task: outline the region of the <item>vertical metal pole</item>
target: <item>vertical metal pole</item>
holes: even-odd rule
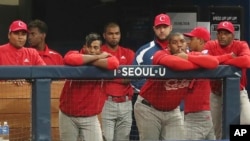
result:
[[[51,141],[51,118],[50,113],[51,115],[50,106],[50,89],[51,79],[34,79],[34,81],[32,85],[32,141]]]
[[[231,123],[232,124],[240,124],[240,84],[240,78],[238,77],[233,77],[229,78],[224,78],[223,81],[223,111],[222,116],[223,114],[222,121],[222,139],[229,139],[230,137],[230,131],[229,131]]]

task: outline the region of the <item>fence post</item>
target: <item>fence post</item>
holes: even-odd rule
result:
[[[240,84],[240,77],[227,77],[223,79],[223,101],[222,126],[222,138],[225,139],[229,139],[230,137],[230,124],[240,124]]]
[[[51,106],[50,99],[50,95],[51,79],[34,79],[33,83],[32,84],[32,140],[35,141],[51,141],[51,120],[50,113]]]

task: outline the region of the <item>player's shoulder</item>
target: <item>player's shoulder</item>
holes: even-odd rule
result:
[[[134,54],[134,51],[131,49],[127,47],[121,46],[119,46],[119,48],[121,52],[121,53],[128,54]]]
[[[165,50],[159,50],[155,52],[153,56],[156,57],[158,57],[164,55],[170,55],[171,54],[169,50],[167,49],[163,49]]]
[[[204,48],[206,49],[219,47],[219,43],[218,40],[209,40],[211,41],[207,41],[205,44]]]
[[[244,44],[248,46],[248,43],[246,41],[242,40],[233,40],[233,43],[237,45],[244,45]]]
[[[47,52],[51,55],[60,56],[62,56],[60,53],[52,49],[49,49],[49,52]]]
[[[0,49],[3,50],[7,47],[8,47],[8,44],[2,44],[4,45],[0,45]]]

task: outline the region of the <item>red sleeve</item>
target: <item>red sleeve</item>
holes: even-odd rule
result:
[[[233,59],[228,60],[222,64],[228,65],[232,65],[240,68],[250,68],[250,56],[245,55],[243,56],[239,56]]]
[[[203,68],[209,69],[213,69],[217,67],[219,64],[219,62],[216,57],[215,57],[208,55],[194,55],[188,54],[188,61],[190,61]]]
[[[77,51],[69,51],[64,57],[64,62],[66,65],[79,66],[84,64],[84,60],[82,54],[81,54]]]
[[[32,55],[33,58],[34,56],[34,63],[32,60],[32,65],[46,65],[46,64],[35,49],[29,48],[26,49],[29,50]]]
[[[241,56],[246,55],[250,56],[250,52],[249,47],[247,43],[248,42],[242,41],[241,40],[237,47],[239,51],[240,52],[233,52],[236,53],[237,56]]]
[[[234,51],[234,53],[235,53],[237,57],[226,61],[225,63],[224,61],[224,64],[229,65],[231,65],[242,68],[250,68],[250,52],[248,44],[244,41],[235,41],[235,44],[238,43],[235,48],[238,50]]]
[[[112,57],[108,57],[107,60],[107,69],[109,70],[113,70],[118,68],[119,66],[119,60],[114,56],[110,56]]]
[[[171,55],[167,54],[167,52],[163,50],[164,51],[159,51],[155,53],[153,61],[154,66],[155,65],[162,65],[166,67],[168,67],[172,69],[181,71],[186,70],[191,70],[199,68],[200,67],[191,62],[176,56]]]
[[[33,65],[46,65],[46,64],[40,56],[38,54],[36,61],[37,62]]]
[[[224,54],[226,55],[215,56],[218,60],[220,64],[230,59],[233,59],[232,54]]]

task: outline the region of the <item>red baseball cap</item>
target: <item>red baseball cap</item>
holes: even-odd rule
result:
[[[24,24],[24,22],[20,20],[15,20],[17,21],[13,21],[10,26],[9,28],[9,32],[20,31],[18,30],[23,30],[27,32],[28,32],[27,26],[25,22]]]
[[[198,27],[194,28],[190,33],[184,33],[184,36],[191,37],[196,37],[204,40],[205,41],[209,41],[210,39],[210,34],[208,30],[204,27]]]
[[[234,29],[235,31],[234,26],[231,22],[227,21],[223,21],[219,23],[217,27],[217,31],[223,29],[229,31],[229,32],[234,33]]]
[[[157,26],[162,24],[163,25],[169,25],[167,26],[171,25],[171,21],[169,16],[166,14],[162,14],[164,13],[157,15],[155,18],[154,22],[154,26]]]

